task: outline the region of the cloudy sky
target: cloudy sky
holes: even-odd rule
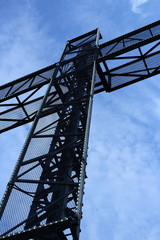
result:
[[[80,240],[136,240],[160,240],[160,129],[159,125],[160,119],[160,91],[159,76],[156,77],[133,85],[109,94],[102,93],[95,96],[91,129],[87,170],[88,179],[85,188],[85,192],[83,212],[82,229]],[[100,42],[104,42],[155,21],[159,19],[160,0],[52,0],[0,0],[0,85],[22,76],[58,61],[66,41],[86,32],[99,27],[103,38]],[[25,126],[0,135],[0,158],[1,162],[0,181],[0,198],[2,196],[27,134],[29,128]]]

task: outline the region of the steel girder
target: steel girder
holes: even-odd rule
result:
[[[98,46],[99,30],[97,29],[72,40],[67,43],[59,63],[55,65],[51,70],[50,82],[44,98],[34,120],[31,130],[27,139],[5,193],[0,210],[1,223],[1,235],[0,239],[12,239],[57,240],[68,239],[79,240],[80,222],[82,215],[82,201],[85,177],[89,130],[93,96],[94,92],[95,76]]]
[[[63,239],[78,239],[79,234],[84,180],[85,174],[86,157],[89,125],[91,109],[92,95],[102,91],[111,92],[118,89],[159,74],[160,66],[160,51],[159,47],[160,31],[160,20],[142,28],[107,42],[98,46],[96,40],[97,30],[93,31],[68,42],[61,58],[60,62],[2,86],[0,90],[0,106],[2,110],[0,116],[0,132],[3,132],[34,120],[33,126],[25,144],[14,172],[7,188],[1,207],[1,238],[12,239],[56,240]],[[97,64],[97,73],[95,83],[93,88],[93,81],[95,73],[95,61]],[[21,200],[20,208],[21,212],[14,210],[16,205]],[[11,214],[15,217],[11,221],[6,217]],[[46,86],[48,87],[47,94],[43,97]]]
[[[159,46],[160,40],[160,20],[151,24],[124,35],[105,43],[99,45],[99,51],[97,69],[97,73],[94,91],[95,94],[104,90],[110,92],[148,78],[159,74],[160,56],[160,50]],[[0,133],[4,132],[8,130],[22,125],[29,122],[33,121],[36,114],[42,101],[45,90],[45,88],[49,83],[52,75],[55,70],[57,63],[40,70],[10,83],[3,85],[0,90],[0,107],[1,111],[0,116]],[[65,60],[67,64],[67,59],[65,59]]]
[[[1,108],[0,115],[0,133],[14,128],[22,125],[29,122],[33,121],[36,114],[42,102],[46,88],[50,81],[54,71],[57,65],[55,64],[48,67],[35,72],[17,80],[4,85],[0,89],[0,110]]]
[[[103,87],[99,83],[99,92],[104,91],[104,89],[108,92],[110,92],[129,85],[148,78],[156,75],[160,73],[160,21],[158,21],[129,33],[105,43],[100,46],[100,50],[98,62],[97,71],[101,80]]]

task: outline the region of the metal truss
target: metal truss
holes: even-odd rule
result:
[[[99,92],[104,90],[104,89],[108,92],[110,92],[129,85],[148,78],[156,75],[160,73],[160,20],[151,24],[122,36],[100,45],[100,52],[98,62],[97,70],[102,83],[103,87],[99,83]]]
[[[59,63],[55,65],[52,75],[51,80],[44,98],[33,123],[30,133],[27,139],[13,174],[8,184],[6,192],[3,199],[0,212],[1,220],[1,235],[0,239],[27,239],[42,240],[48,239],[57,240],[68,239],[79,240],[80,222],[82,215],[82,201],[85,175],[90,120],[92,105],[92,98],[94,93],[94,89],[97,54],[97,50],[99,35],[99,30],[95,30],[68,42],[63,53]],[[16,91],[21,91],[20,88]]]
[[[1,109],[0,118],[0,133],[27,123],[33,121],[33,125],[30,132],[6,191],[2,203],[0,212],[1,222],[1,234],[0,239],[51,240],[79,240],[80,223],[82,208],[82,200],[85,177],[85,171],[87,152],[89,129],[93,95],[103,91],[111,92],[134,83],[151,77],[160,73],[160,20],[140,29],[124,35],[105,43],[98,45],[99,31],[95,30],[72,40],[68,42],[59,62],[12,82],[2,86],[0,90],[0,105]]]
[[[105,91],[110,92],[148,78],[153,76],[159,74],[159,62],[160,54],[159,50],[160,28],[160,21],[158,21],[139,29],[119,37],[103,44],[99,45],[99,51],[97,65],[97,73],[94,91],[95,94],[105,90]],[[40,70],[15,81],[14,81],[2,86],[0,90],[0,107],[1,111],[0,116],[0,133],[1,133],[24,124],[33,121],[42,101],[46,87],[49,83],[52,75],[55,70],[57,63]]]
[[[56,64],[55,64],[48,67],[35,72],[15,81],[9,83],[2,86],[0,92],[0,107],[1,111],[0,116],[0,133],[22,125],[29,122],[33,121],[36,114],[42,102],[43,97],[46,90],[46,86],[48,85],[51,80],[52,75],[56,68]]]

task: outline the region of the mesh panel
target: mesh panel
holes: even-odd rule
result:
[[[15,226],[15,224],[17,224],[23,221],[24,221],[28,214],[28,208],[27,208],[29,201],[31,205],[32,198],[30,197],[26,194],[18,190],[13,189],[11,194],[10,197],[10,201],[7,203],[6,208],[3,215],[3,221],[1,221],[1,234],[7,231]],[[21,226],[16,228],[16,230],[13,230],[12,233],[20,231],[24,228],[24,224],[21,224]],[[32,191],[32,184],[30,187],[30,191]],[[12,217],[13,221],[9,221]],[[23,188],[25,188],[24,185]],[[20,212],[19,210],[20,208]]]
[[[61,65],[57,66],[56,72],[57,74],[50,84],[50,87],[38,113],[24,148],[19,159],[17,166],[9,184],[11,191],[8,201],[1,219],[1,234],[7,235],[21,231],[35,228],[43,225],[47,223],[54,223],[61,220],[66,217],[74,217],[75,213],[81,215],[81,209],[78,213],[79,205],[81,208],[80,198],[80,194],[78,190],[81,186],[83,192],[83,183],[84,179],[81,175],[85,176],[85,168],[81,169],[87,156],[85,152],[87,140],[86,126],[87,122],[89,100],[91,99],[91,90],[93,66],[93,62],[95,58],[95,51],[88,52],[88,57],[84,57],[80,52],[84,48],[87,54],[87,43],[89,50],[93,44],[92,41],[95,40],[95,34],[75,42],[78,44],[77,59]],[[29,114],[33,114],[33,112],[38,105],[36,100],[33,108],[33,102],[24,106],[26,110]],[[16,115],[20,118],[25,117],[25,113],[20,109],[16,109],[11,114]],[[37,75],[35,80],[39,81]],[[19,207],[15,210],[17,203]]]
[[[109,42],[102,45],[101,46],[102,57],[103,56],[113,53],[124,48],[128,47],[132,45],[140,42],[147,39],[152,38],[158,34],[160,33],[160,25],[158,21],[157,25],[158,24],[157,26],[149,27],[145,30],[139,30],[139,32],[137,33],[131,33],[126,36],[125,35],[120,38],[114,40]]]
[[[1,102],[2,100],[7,98],[10,97],[15,94],[18,95],[25,91],[25,92],[29,91],[34,88],[36,88],[40,85],[49,83],[55,69],[55,66],[53,66],[52,69],[48,70],[42,70],[34,73],[28,76],[24,77],[23,78],[10,83],[1,87],[0,94],[0,98]]]
[[[96,35],[94,33],[91,35],[87,36],[82,39],[77,40],[76,42],[76,39],[73,43],[73,41],[71,41],[71,45],[77,47],[83,46],[85,44],[89,43],[89,45],[92,41],[94,46],[95,46]]]
[[[153,27],[151,30],[153,33],[155,35],[160,33],[160,25]]]
[[[160,66],[160,53],[157,54],[146,59],[146,62],[149,67],[151,73],[158,67]]]
[[[0,132],[2,132],[11,127],[15,125],[16,124],[18,126],[27,122],[27,119],[29,122],[28,116],[33,117],[34,117],[38,110],[42,101],[42,99],[41,99],[34,102],[28,103],[25,106],[24,104],[24,109],[21,107],[17,106],[19,107],[9,109],[8,111],[4,113],[2,112],[0,115]],[[24,111],[25,108],[26,113],[27,112],[27,116],[26,114]],[[21,122],[24,120],[26,120],[26,122]]]
[[[159,47],[160,22],[160,20],[156,22],[136,31],[129,33],[118,38],[110,41],[107,43],[100,45],[100,50],[101,52],[99,58],[99,67],[100,65],[99,77],[104,85],[104,87],[101,85],[106,91],[110,91],[117,90],[118,88],[126,86],[133,83],[155,75],[159,73],[159,64],[160,60]],[[101,89],[100,84],[95,85],[98,93],[97,87]],[[126,48],[130,46],[133,48]]]
[[[132,81],[138,81],[142,79],[146,78],[150,76],[149,74],[158,74],[159,72],[159,70],[160,54],[158,53],[152,56],[146,57],[145,61],[141,60],[138,61],[130,64],[127,66],[123,66],[118,69],[114,70],[111,70],[111,88],[112,88],[128,83]],[[131,76],[134,75],[136,76]],[[147,65],[147,69],[146,67]],[[156,70],[157,68],[157,72]],[[114,76],[115,75],[117,76]]]

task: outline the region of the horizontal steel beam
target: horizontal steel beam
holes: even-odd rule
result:
[[[99,49],[97,65],[97,72],[94,90],[94,94],[96,94],[103,91],[110,92],[117,90],[121,88],[159,74],[159,53],[158,53],[160,42],[159,43],[160,35],[160,20],[119,37],[105,43],[99,45]],[[1,86],[0,91],[0,133],[1,133],[14,128],[33,121],[43,98],[44,93],[43,89],[47,87],[52,77],[56,67],[59,63],[54,64],[35,72],[9,83]],[[63,71],[63,75],[64,79],[70,78],[68,77],[78,71],[73,68],[69,58],[64,57],[61,61],[61,67]],[[74,43],[78,44],[81,38],[78,37],[70,41],[70,48],[66,49],[72,57],[72,62],[78,61],[79,55],[78,57]],[[132,68],[137,64],[143,65],[138,73],[132,72]],[[90,32],[83,35],[84,39],[93,34],[96,30]],[[83,56],[85,60],[87,54],[85,50],[83,50]],[[148,51],[144,52],[142,47],[147,47]],[[149,62],[149,58],[154,62],[154,67],[152,67],[153,63]],[[65,72],[63,68],[67,65],[69,66]],[[115,66],[114,62],[118,60],[118,64]],[[135,51],[139,51],[136,57],[135,55]],[[109,63],[112,62],[113,66]],[[46,113],[46,115],[50,112]]]
[[[99,62],[103,62],[102,61],[122,54],[126,52],[131,51],[137,48],[145,45],[160,39],[160,20],[150,24],[131,32],[121,36],[102,44],[99,46],[100,50]]]

